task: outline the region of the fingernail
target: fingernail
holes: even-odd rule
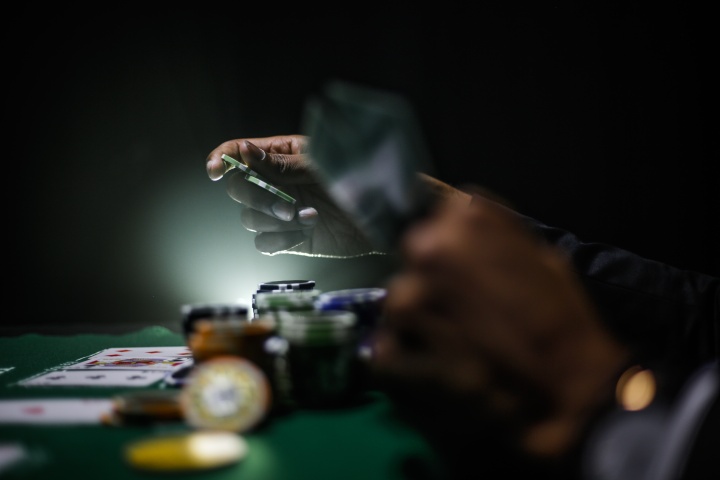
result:
[[[307,207],[302,209],[298,211],[298,222],[303,225],[311,226],[315,225],[318,219],[318,214],[317,210],[311,207]]]
[[[245,144],[253,160],[260,161],[264,160],[266,156],[266,152],[258,147],[252,143],[246,140]]]
[[[271,208],[276,217],[280,219],[285,221],[289,221],[293,219],[295,213],[295,209],[292,204],[284,201],[279,201],[274,203]]]

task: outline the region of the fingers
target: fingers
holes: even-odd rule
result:
[[[287,185],[317,182],[316,169],[305,155],[308,139],[300,134],[259,138],[237,139],[224,142],[212,151],[206,159],[206,168],[209,178],[216,180],[222,178],[229,169],[228,165],[221,158],[224,153],[246,164],[271,182]]]
[[[258,251],[265,254],[270,255],[287,251],[299,245],[308,239],[306,232],[302,231],[291,231],[289,232],[271,232],[258,234],[255,238],[255,246]]]
[[[296,208],[292,203],[288,202],[271,192],[251,183],[244,179],[245,173],[235,170],[228,174],[227,185],[226,189],[229,196],[236,201],[267,215],[287,222],[293,219],[296,213]]]
[[[241,158],[248,166],[273,183],[284,185],[291,185],[313,183],[317,183],[317,175],[315,166],[311,163],[305,154],[300,152],[298,145],[293,145],[292,140],[279,146],[272,144],[264,148],[260,147],[255,143],[246,140],[239,143]]]
[[[318,214],[317,210],[311,207],[301,208],[296,216],[289,221],[279,220],[278,218],[269,216],[257,210],[243,206],[241,213],[241,224],[248,230],[256,232],[285,232],[303,230],[314,226],[318,220]]]

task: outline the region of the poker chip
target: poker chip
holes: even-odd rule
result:
[[[282,311],[309,311],[315,309],[315,301],[321,292],[315,289],[310,290],[270,291],[259,291],[253,295],[253,310],[257,318],[268,313],[276,317],[276,313]]]
[[[240,432],[251,430],[264,418],[270,408],[272,394],[270,384],[266,376],[259,367],[249,360],[236,356],[218,356],[196,365],[182,391],[180,401],[184,418],[187,424],[196,428]]]
[[[221,157],[224,161],[228,163],[233,167],[238,169],[245,173],[245,179],[274,194],[286,201],[292,204],[296,204],[296,200],[291,196],[265,181],[263,177],[243,163],[225,154],[224,153]]]
[[[296,204],[296,199],[284,192],[263,180],[251,174],[246,174],[244,178],[254,184],[274,194],[284,200],[292,204]]]
[[[386,289],[382,288],[356,288],[324,292],[319,295],[316,301],[316,308],[322,311],[343,310],[355,312],[358,316],[358,322],[360,326],[367,328],[373,327],[377,322],[377,318],[379,317],[382,305],[387,293]]]
[[[225,154],[220,157],[232,166],[242,171],[247,174],[260,178],[262,178],[258,173],[251,169],[243,163]]]
[[[147,390],[143,391],[122,393],[113,397],[112,424],[139,424],[182,420],[182,412],[180,406],[178,391],[173,390]]]
[[[181,319],[183,332],[186,338],[193,332],[196,322],[201,319],[212,318],[228,318],[247,319],[248,309],[247,305],[236,303],[197,303],[195,304],[186,304],[181,306]]]
[[[357,317],[353,312],[345,311],[329,311],[325,312],[313,311],[282,311],[278,313],[279,318],[278,335],[293,343],[314,344],[333,344],[346,341],[352,338],[353,330]]]
[[[349,308],[359,305],[376,304],[384,300],[386,296],[386,289],[380,288],[356,288],[354,289],[348,289],[325,292],[319,295],[317,302],[318,308],[327,310],[336,309]]]
[[[164,472],[193,471],[215,469],[232,465],[245,458],[248,452],[247,442],[239,435],[231,432],[217,431],[201,431],[179,434],[171,434],[148,438],[133,442],[126,446],[124,450],[125,461],[135,468],[143,471]]]
[[[283,355],[285,362],[289,396],[298,406],[316,408],[342,404],[351,400],[360,392],[361,384],[357,382],[359,362],[355,353],[357,340],[354,325],[357,317],[352,311],[282,311],[278,313],[281,318],[278,329],[278,335],[287,343]]]
[[[315,288],[316,282],[313,280],[281,280],[277,281],[273,281],[260,283],[258,286],[258,292],[263,291],[273,291],[306,290],[311,290]]]

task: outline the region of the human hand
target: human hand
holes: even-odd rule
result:
[[[259,138],[237,139],[222,143],[209,154],[206,160],[207,175],[215,181],[227,176],[227,191],[230,197],[242,204],[241,223],[247,229],[257,233],[255,240],[256,249],[265,254],[272,255],[280,253],[328,257],[353,257],[377,252],[345,212],[336,205],[322,184],[316,168],[306,155],[308,138],[301,135],[288,135]],[[244,173],[231,168],[221,158],[223,153],[243,162],[270,182],[296,199],[298,203],[294,205],[243,179]]]
[[[508,208],[479,197],[472,204],[452,198],[406,234],[403,245],[405,267],[389,285],[383,320],[376,334],[372,369],[389,392],[406,392],[398,396],[410,410],[423,398],[433,402],[433,412],[418,412],[424,422],[434,421],[440,432],[456,421],[479,433],[489,424],[500,424],[518,450],[542,458],[561,456],[572,447],[591,418],[613,394],[614,380],[628,360],[628,352],[604,330],[594,308],[562,254],[536,241]]]

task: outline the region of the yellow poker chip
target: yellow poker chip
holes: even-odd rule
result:
[[[250,361],[237,356],[219,356],[195,365],[181,393],[180,402],[185,422],[194,428],[238,432],[243,432],[251,429],[259,423],[268,412],[271,400],[270,384],[262,370]]]
[[[125,461],[139,470],[162,472],[206,470],[228,466],[238,462],[246,456],[248,451],[247,443],[240,435],[231,432],[213,431],[206,431],[162,436],[136,441],[125,447],[124,454]]]

